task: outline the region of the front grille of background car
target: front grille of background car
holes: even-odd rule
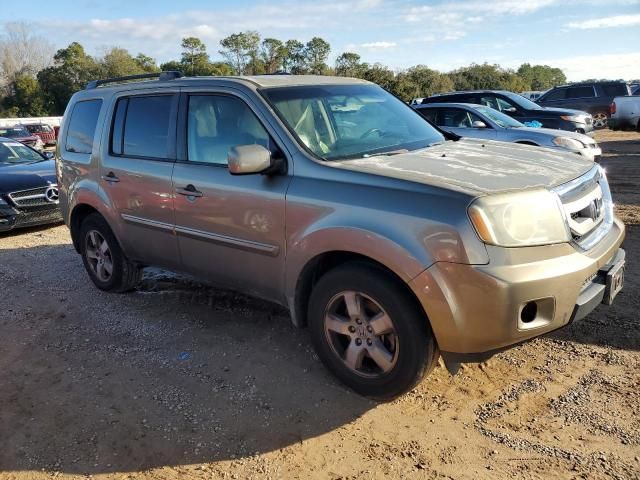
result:
[[[50,186],[43,187],[10,193],[8,198],[20,209],[27,209],[33,207],[56,205],[54,203],[47,201],[45,193]]]
[[[45,208],[41,207],[24,212],[16,216],[15,227],[21,226],[23,227],[29,225],[62,221],[62,216],[60,211],[55,204],[50,204]]]
[[[597,165],[584,175],[555,189],[560,198],[564,210],[566,222],[571,234],[572,240],[580,247],[585,250],[592,248],[610,229],[613,223],[613,206],[608,183],[600,167]]]

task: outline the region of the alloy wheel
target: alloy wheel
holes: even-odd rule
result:
[[[361,292],[351,291],[345,291],[334,296],[329,302],[325,311],[324,320],[325,335],[332,350],[352,372],[364,377],[379,377],[391,371],[398,361],[399,346],[398,337],[392,320],[387,313],[375,300]]]
[[[599,112],[600,113],[595,113],[593,116],[593,126],[596,128],[604,128],[606,127],[608,122],[608,118],[606,114],[605,113]]]
[[[111,250],[105,238],[96,230],[90,230],[87,234],[85,240],[85,256],[92,271],[101,282],[108,282],[113,274],[113,259]]]

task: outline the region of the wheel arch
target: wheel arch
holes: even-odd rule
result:
[[[358,263],[365,264],[379,270],[392,278],[403,288],[419,310],[424,316],[426,322],[430,325],[426,312],[408,283],[409,279],[401,272],[395,271],[377,259],[362,253],[344,250],[330,250],[318,254],[306,262],[297,276],[293,293],[288,299],[293,323],[298,327],[302,328],[307,326],[307,306],[314,286],[323,275],[336,267],[350,263]]]

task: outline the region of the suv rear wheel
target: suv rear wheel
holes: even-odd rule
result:
[[[99,289],[112,292],[125,292],[133,289],[139,283],[142,273],[142,269],[127,259],[109,226],[101,215],[95,213],[88,216],[82,223],[80,232],[81,238],[81,253],[84,265],[92,281]]]
[[[415,301],[397,281],[376,267],[355,263],[345,265],[330,271],[321,278],[312,291],[308,315],[313,342],[317,353],[325,365],[343,382],[358,393],[380,400],[390,400],[412,389],[434,366],[437,354],[437,348],[427,320]]]

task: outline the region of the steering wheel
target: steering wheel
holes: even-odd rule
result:
[[[383,136],[383,133],[381,129],[379,128],[370,128],[362,134],[359,138],[362,139],[366,138],[370,136],[375,133],[379,133],[378,134],[380,137]]]

